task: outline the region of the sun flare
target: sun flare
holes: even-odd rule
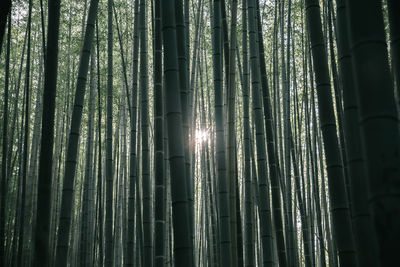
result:
[[[209,132],[206,130],[198,129],[196,130],[195,139],[197,144],[200,144],[207,141],[209,138]]]

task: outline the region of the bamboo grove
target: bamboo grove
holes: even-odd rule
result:
[[[54,0],[4,0],[0,6],[0,124],[1,128],[0,227],[0,266],[22,267],[115,266],[172,267],[307,266],[400,266],[400,0],[88,0],[80,1]]]

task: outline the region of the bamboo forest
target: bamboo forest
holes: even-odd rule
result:
[[[400,267],[400,0],[14,0],[1,0],[0,8],[0,267],[286,267]]]

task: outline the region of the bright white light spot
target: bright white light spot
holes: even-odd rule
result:
[[[207,141],[209,139],[209,135],[208,131],[199,129],[197,129],[196,132],[195,137],[197,145],[198,144],[200,144]]]

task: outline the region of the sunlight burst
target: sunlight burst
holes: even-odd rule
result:
[[[209,138],[209,134],[207,130],[197,129],[196,131],[195,140],[196,138],[196,143],[199,144],[200,144],[207,141]]]

